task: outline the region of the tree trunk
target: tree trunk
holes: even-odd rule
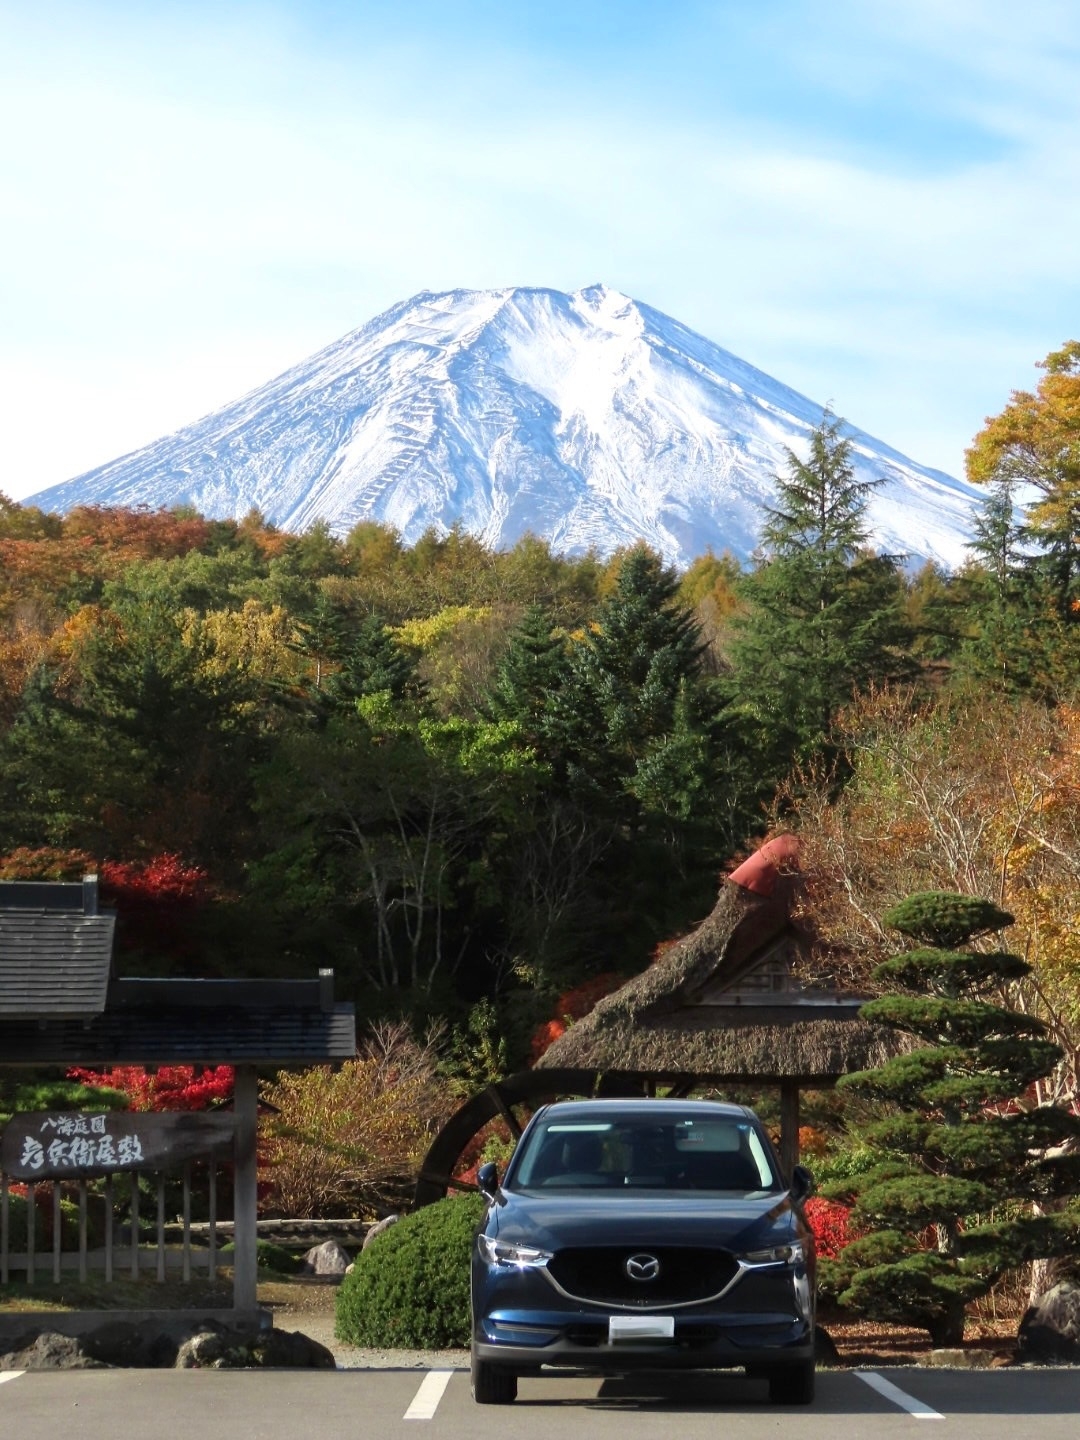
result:
[[[961,1346],[964,1338],[965,1322],[965,1307],[961,1301],[944,1308],[939,1317],[927,1326],[934,1348],[956,1348]]]

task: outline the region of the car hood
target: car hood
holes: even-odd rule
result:
[[[781,1240],[800,1227],[786,1193],[743,1198],[640,1191],[631,1195],[624,1192],[542,1194],[532,1191],[500,1191],[486,1229],[503,1239],[525,1243],[543,1249],[599,1245],[708,1246],[742,1251]]]

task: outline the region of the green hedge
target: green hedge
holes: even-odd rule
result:
[[[470,1264],[472,1237],[487,1203],[478,1193],[452,1197],[418,1210],[382,1232],[356,1260],[352,1273],[345,1276],[337,1293],[336,1335],[342,1341],[360,1346],[430,1349],[468,1346],[470,1341]]]
[[[26,1250],[28,1201],[20,1195],[9,1194],[9,1250],[19,1254]],[[39,1256],[53,1245],[53,1217],[51,1194],[44,1203],[38,1202],[35,1229],[35,1247]],[[61,1244],[66,1249],[77,1242],[79,1213],[78,1205],[65,1197],[61,1202]]]

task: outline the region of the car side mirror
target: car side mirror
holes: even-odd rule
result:
[[[476,1182],[479,1189],[488,1199],[494,1199],[499,1186],[498,1168],[494,1162],[488,1162],[478,1169]]]
[[[815,1187],[815,1182],[811,1173],[804,1165],[798,1164],[793,1167],[791,1184],[789,1188],[790,1199],[795,1203],[801,1203],[811,1196]]]

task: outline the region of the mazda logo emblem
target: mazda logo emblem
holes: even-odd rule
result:
[[[625,1270],[627,1275],[631,1280],[641,1282],[653,1281],[660,1275],[660,1262],[656,1257],[645,1253],[640,1253],[629,1256],[625,1263]]]

